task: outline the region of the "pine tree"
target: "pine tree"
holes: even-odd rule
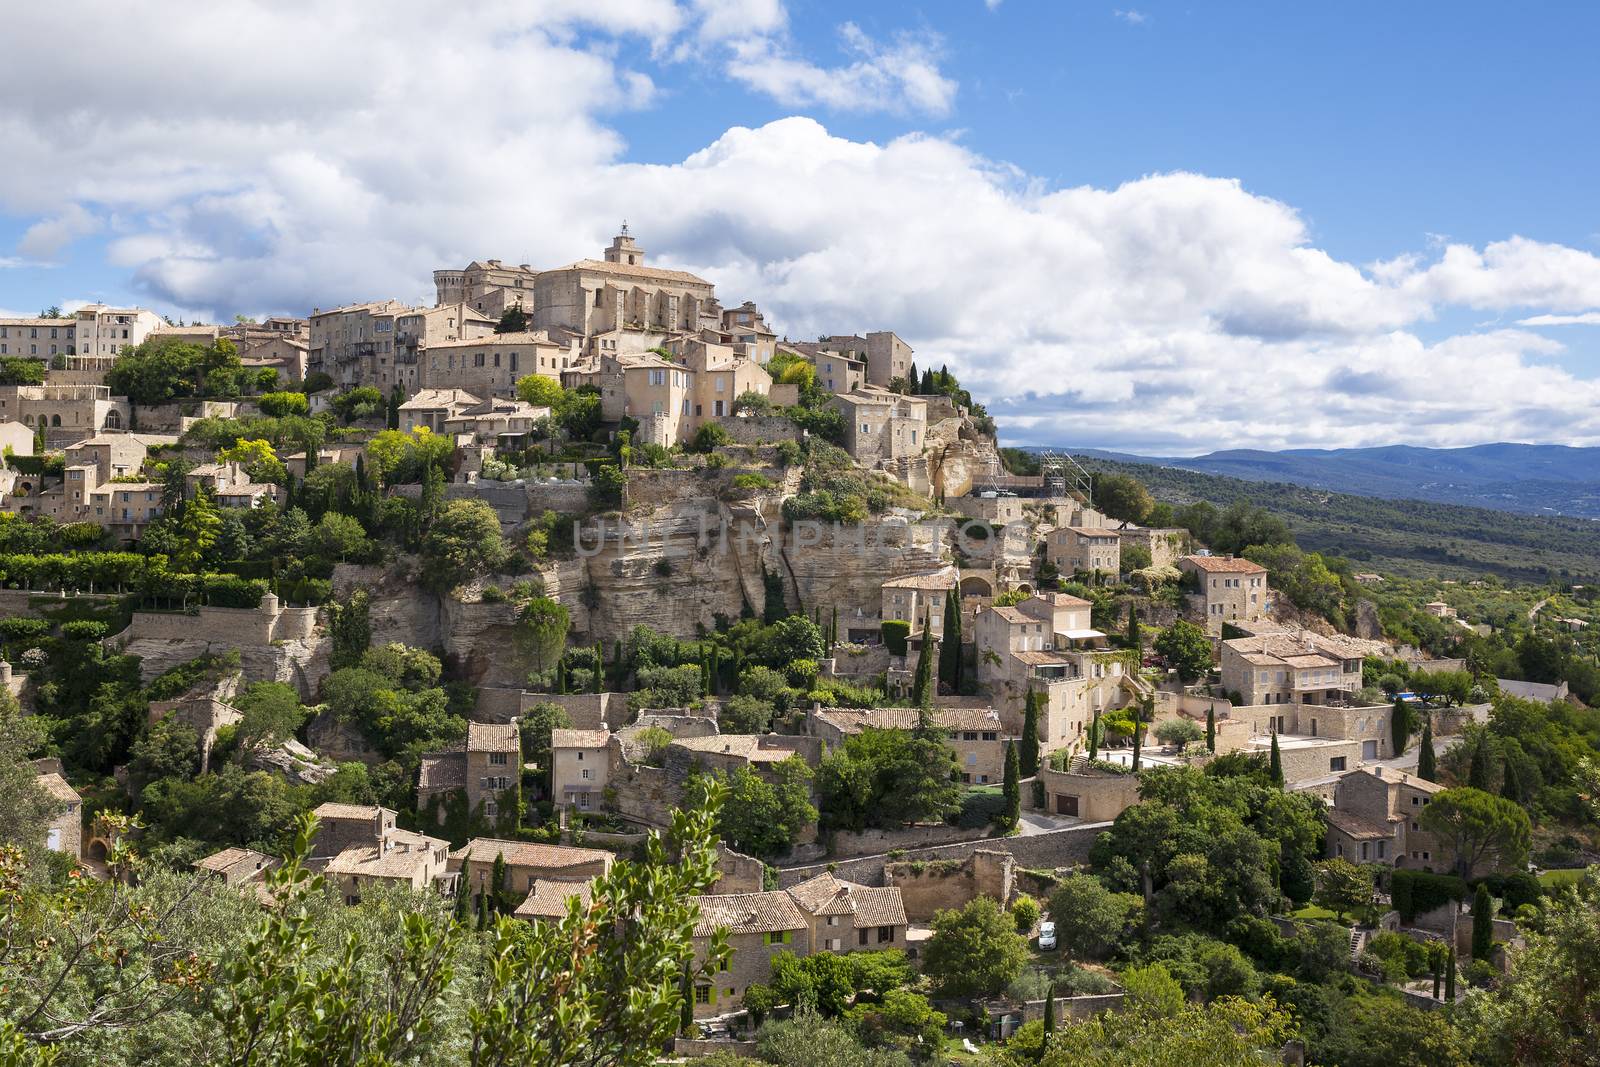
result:
[[[961,681],[961,649],[962,635],[959,599],[954,590],[945,594],[944,601],[943,632],[940,644],[938,670],[939,680],[947,685],[952,693],[959,693]]]
[[[1038,714],[1038,696],[1036,691],[1030,687],[1026,695],[1023,727],[1019,754],[1020,768],[1023,777],[1032,777],[1037,774],[1039,765]]]
[[[1467,786],[1487,792],[1490,791],[1490,766],[1491,756],[1487,730],[1479,730],[1474,748],[1470,759]]]
[[[1043,1030],[1046,1035],[1053,1034],[1055,1027],[1054,981],[1053,980],[1048,988],[1043,1020]]]
[[[1493,943],[1493,903],[1489,889],[1485,882],[1479,882],[1475,894],[1472,909],[1471,949],[1473,958],[1479,960],[1488,960],[1492,951]]]
[[[1132,770],[1136,773],[1141,769],[1142,746],[1145,727],[1143,721],[1136,721],[1133,738]]]
[[[1396,698],[1391,716],[1391,730],[1392,756],[1399,757],[1405,750],[1411,731],[1409,707],[1405,701]]]
[[[1206,734],[1205,739],[1208,752],[1215,755],[1216,749],[1216,729],[1215,706],[1208,706],[1206,721]]]
[[[1445,999],[1447,1003],[1454,1004],[1456,996],[1456,987],[1457,965],[1455,948],[1452,946],[1449,950],[1447,959],[1445,983]]]
[[[1126,640],[1127,646],[1136,651],[1141,650],[1142,637],[1138,611],[1137,607],[1130,605],[1129,609]]]
[[[1424,718],[1417,770],[1418,777],[1424,780],[1431,781],[1436,781],[1436,754],[1434,750],[1431,723],[1431,716]]]
[[[1272,783],[1280,788],[1284,786],[1285,782],[1282,760],[1277,733],[1274,731],[1271,737],[1270,760],[1270,775]]]
[[[1090,725],[1089,736],[1089,756],[1090,760],[1098,759],[1098,747],[1100,735],[1100,714],[1098,710],[1094,714]]]
[[[913,705],[920,708],[931,709],[934,701],[934,690],[931,629],[929,619],[925,616],[921,637],[921,644],[913,678],[912,699]]]

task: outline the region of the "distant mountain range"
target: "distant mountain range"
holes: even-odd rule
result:
[[[1400,446],[1325,450],[1299,449],[1276,452],[1246,449],[1218,451],[1199,457],[1149,457],[1099,450],[1070,449],[1075,454],[1131,463],[1163,466],[1260,482],[1287,483],[1345,493],[1392,499],[1414,499],[1530,514],[1600,518],[1600,448],[1499,443],[1452,449]]]

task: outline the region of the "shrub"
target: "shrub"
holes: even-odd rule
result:
[[[505,592],[500,589],[497,585],[490,584],[483,587],[481,594],[481,601],[485,603],[497,603],[506,602],[508,598]]]
[[[884,643],[891,655],[900,656],[906,655],[910,630],[910,622],[903,620],[886,620],[880,625]]]
[[[107,636],[109,629],[106,623],[90,620],[74,620],[62,624],[61,629],[62,635],[69,640],[85,642],[100,640]]]
[[[1016,924],[1017,932],[1024,935],[1028,935],[1039,920],[1041,913],[1041,907],[1037,900],[1026,894],[1020,894],[1011,904],[1010,910]]]
[[[1390,894],[1393,907],[1398,911],[1403,922],[1410,923],[1416,916],[1433,910],[1451,901],[1465,900],[1467,893],[1467,885],[1458,877],[1408,869],[1396,869],[1391,874]]]
[[[1204,739],[1204,728],[1185,718],[1177,718],[1162,722],[1154,729],[1155,737],[1165,745],[1182,745]]]
[[[732,443],[732,437],[724,427],[717,423],[705,423],[697,431],[690,446],[692,451],[703,453],[709,453],[718,447]]]
[[[962,797],[961,806],[955,817],[955,822],[958,827],[964,829],[975,829],[1004,821],[1006,804],[1003,795],[999,792],[969,791]]]
[[[775,483],[769,478],[763,474],[754,472],[737,475],[732,479],[732,486],[737,489],[746,490],[764,490],[772,488]]]

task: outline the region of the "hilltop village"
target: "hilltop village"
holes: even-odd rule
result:
[[[174,324],[147,310],[93,305],[0,322],[0,666],[13,794],[7,871],[35,865],[117,894],[178,893],[249,925],[318,887],[343,905],[321,920],[347,932],[401,912],[461,934],[565,928],[639,892],[635,869],[677,870],[678,970],[649,986],[666,1020],[636,1031],[597,1008],[591,1024],[664,1055],[781,1063],[780,1042],[842,1042],[839,1063],[939,1062],[944,1049],[1006,1066],[1067,1049],[1185,1027],[1285,1063],[1478,1062],[1515,1028],[1496,1007],[1534,980],[1518,961],[1566,951],[1551,935],[1597,853],[1596,599],[1581,585],[1550,590],[1529,612],[1487,611],[1499,585],[1389,577],[1296,548],[1285,526],[1260,508],[1153,500],[1143,485],[1061,454],[1001,449],[994,421],[952,374],[880,322],[805,341],[782,338],[753,300],[724,306],[710,280],[656,264],[624,226],[600,256],[545,270],[491,260],[435,271],[432,307],[383,300],[227,325]],[[55,984],[23,976],[0,1032],[27,1048],[63,1041],[42,1018],[97,1019],[102,974]],[[168,991],[179,969],[144,944],[153,1006],[213,1019]],[[164,1024],[131,1006],[119,1031]]]

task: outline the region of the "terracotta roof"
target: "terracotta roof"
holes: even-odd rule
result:
[[[1120,537],[1115,529],[1068,526],[1062,528],[1084,538],[1103,538],[1112,539]]]
[[[712,283],[689,272],[675,270],[584,259],[554,270],[558,271],[573,270],[580,270],[598,273],[607,273],[660,281],[673,281],[710,287]]]
[[[467,776],[467,767],[464,753],[453,752],[422,757],[419,772],[418,789],[423,792],[442,792],[465,788]]]
[[[194,862],[193,866],[197,869],[220,873],[228,871],[242,863],[249,862],[262,867],[272,862],[272,857],[248,848],[231,847],[217,852]]]
[[[565,347],[550,339],[544,331],[491,334],[479,337],[429,343],[429,350],[444,348],[465,348],[495,346],[553,345],[557,347]]]
[[[470,752],[483,752],[516,751],[520,749],[520,741],[518,727],[514,724],[500,724],[469,722],[467,735],[466,750]]]
[[[989,609],[1009,623],[1020,624],[1038,623],[1040,621],[1012,606],[994,606]]]
[[[39,785],[55,799],[64,803],[73,804],[81,803],[82,799],[80,795],[65,779],[61,774],[52,772],[39,775],[37,780]]]
[[[452,859],[480,863],[493,863],[497,856],[503,856],[507,866],[551,869],[561,869],[600,863],[608,866],[613,857],[611,853],[601,850],[487,838],[476,838],[450,854]]]
[[[1055,652],[1046,650],[1031,650],[1011,653],[1014,658],[1025,664],[1033,666],[1062,666],[1073,665],[1075,661]]]
[[[607,748],[611,734],[609,730],[553,729],[551,733],[551,748],[565,748],[569,749],[584,748]]]
[[[330,802],[326,802],[314,809],[313,815],[319,819],[359,819],[376,820],[381,812],[394,813],[377,806],[358,805]]]
[[[449,406],[458,404],[473,405],[481,402],[477,396],[460,389],[450,388],[446,389],[425,389],[420,391],[400,406],[400,410],[415,410]]]
[[[954,588],[958,581],[958,570],[952,565],[936,571],[917,574],[909,574],[889,579],[882,583],[882,588],[901,588],[925,590],[942,590]]]
[[[330,860],[324,870],[328,874],[411,880],[419,867],[426,865],[429,859],[428,850],[418,848],[383,851],[373,845],[345,849]]]
[[[730,934],[763,933],[807,929],[807,923],[800,909],[788,893],[781,890],[757,893],[701,896],[692,898],[701,912],[694,931],[694,937],[710,937],[719,928],[727,928]]]
[[[762,735],[746,734],[727,734],[704,737],[690,737],[674,739],[671,745],[696,752],[729,754],[741,757],[750,762],[777,762],[799,754],[794,749],[785,747],[770,747],[761,745]]]
[[[814,915],[851,915],[855,928],[897,925],[905,925],[907,921],[901,891],[896,887],[868,887],[840,880],[830,873],[824,873],[793,886],[787,891],[800,908]]]
[[[1353,640],[1339,635],[1328,636],[1306,631],[1284,633],[1271,633],[1222,641],[1222,648],[1239,656],[1256,665],[1269,665],[1280,663],[1301,667],[1331,666],[1345,660],[1363,659],[1368,650]]]
[[[1329,809],[1326,814],[1331,825],[1348,836],[1357,839],[1382,839],[1394,836],[1393,829],[1386,825],[1381,825],[1337,809]]]
[[[565,881],[546,879],[536,879],[524,900],[514,911],[514,917],[524,919],[549,918],[563,918],[567,913],[567,902],[576,896],[582,908],[587,908],[592,898],[592,886],[590,881]]]
[[[1093,608],[1092,602],[1069,594],[1058,592],[1047,592],[1030,597],[1030,601],[1042,601],[1056,607]]]
[[[1207,573],[1265,573],[1266,568],[1249,560],[1235,557],[1202,556],[1192,555],[1181,558],[1180,562],[1186,562]]]

